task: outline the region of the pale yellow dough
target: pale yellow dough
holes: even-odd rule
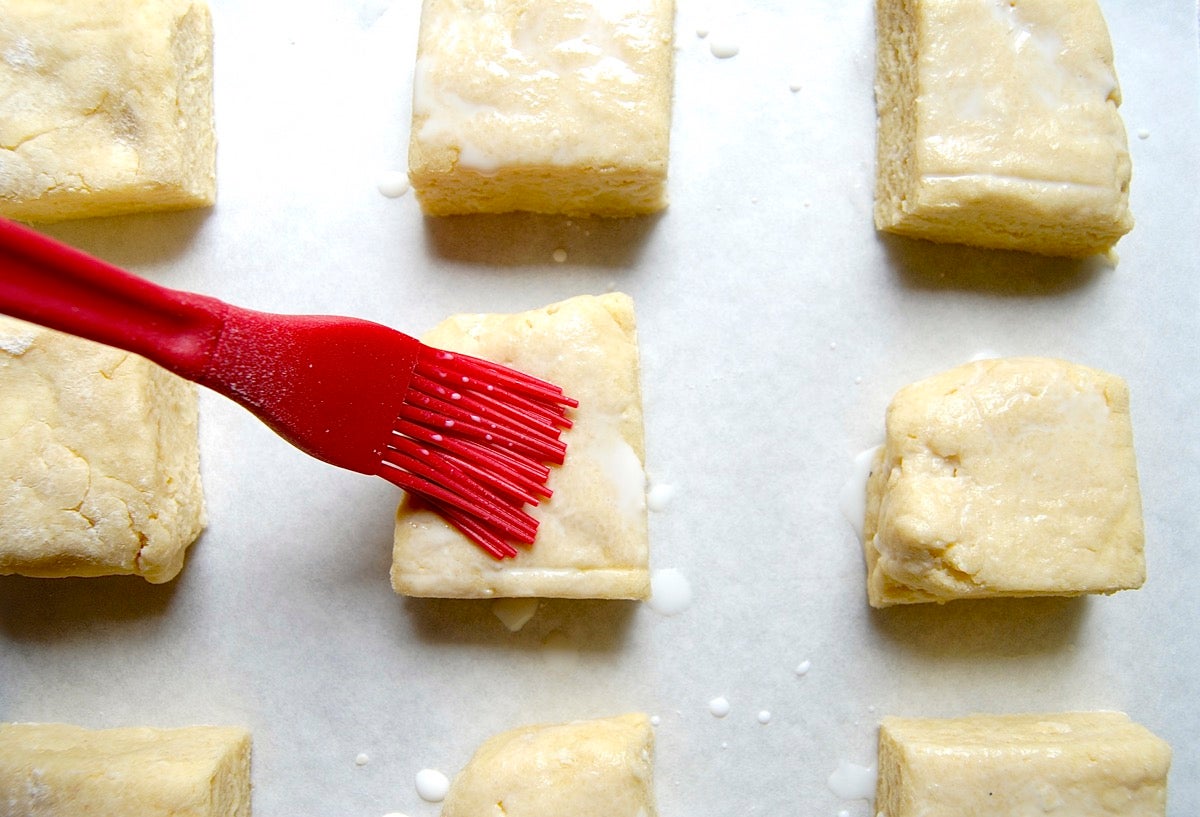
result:
[[[236,727],[198,726],[172,729],[130,728],[94,730],[63,724],[0,723],[0,814],[28,817],[251,817],[250,734]]]
[[[674,0],[500,0],[483,4],[477,0],[424,0],[414,81],[413,116],[409,154],[410,180],[425,213],[433,215],[513,211],[628,216],[665,208],[673,73]]]
[[[1119,712],[1075,712],[1050,714],[984,715],[945,719],[885,718],[880,726],[877,793],[874,808],[879,817],[962,817],[966,815],[1054,815],[1058,817],[1163,817],[1166,813],[1167,779],[1172,749],[1163,741]]]
[[[500,734],[485,742],[454,781],[444,803],[441,817],[653,817],[656,813],[653,785],[653,731],[645,714],[629,714],[612,718],[525,727]]]
[[[208,6],[201,0],[0,0],[0,216],[27,221],[50,221],[144,211],[198,207],[212,204],[215,198],[215,145],[212,91],[212,25]]]
[[[645,492],[643,423],[634,306],[627,294],[609,294],[601,296],[582,296],[524,313],[462,315],[450,318],[421,339],[429,345],[489,359],[554,383],[580,404],[570,415],[575,425],[562,436],[568,447],[564,466],[552,468],[549,484],[554,496],[530,511],[540,524],[535,543],[511,560],[495,561],[436,515],[404,499],[397,512],[391,581],[396,591],[407,595],[473,598],[506,596],[645,599],[649,593],[648,546]]]
[[[1011,358],[979,361],[948,371],[901,389],[887,410],[885,445],[878,451],[868,482],[864,538],[869,602],[874,606],[997,596],[1077,595],[1137,588],[1144,582],[1143,527],[1126,383],[1116,376],[1065,361],[1042,358]]]
[[[174,578],[183,566],[186,548],[199,536],[204,524],[204,505],[199,469],[196,388],[141,357],[0,316],[0,391],[4,396],[4,409],[0,414],[0,573],[47,577],[135,574],[157,584]]]
[[[931,240],[1065,256],[1085,256],[1107,252],[1133,226],[1128,200],[1131,169],[1126,133],[1118,111],[1120,95],[1107,26],[1094,0],[876,0],[878,36],[876,98],[879,117],[875,222],[880,230]]]

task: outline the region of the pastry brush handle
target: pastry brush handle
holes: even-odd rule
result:
[[[132,274],[6,219],[0,219],[0,312],[50,328],[142,355],[186,378],[197,381],[206,370],[231,307],[214,298],[166,288]]]

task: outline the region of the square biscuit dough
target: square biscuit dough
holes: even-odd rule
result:
[[[869,603],[874,607],[965,598],[1106,593],[1142,586],[1145,576],[1143,525],[1126,384],[1118,377],[1088,367],[1048,358],[1009,358],[972,362],[903,388],[887,409],[885,445],[877,452],[868,482],[864,539]]]
[[[523,727],[497,735],[484,742],[463,770],[455,778],[443,804],[442,817],[580,817],[654,817],[656,811],[653,784],[654,735],[648,718],[639,712],[616,717]]]
[[[983,715],[944,719],[884,718],[879,731],[878,775],[875,810],[882,817],[960,817],[964,815],[1006,815],[1051,814],[1061,817],[1162,817],[1166,814],[1167,778],[1172,755],[1168,744],[1120,712],[1072,712],[1051,714]]]
[[[212,90],[212,25],[208,6],[200,0],[6,0],[0,19],[0,217],[36,222],[206,206],[215,201],[215,143]]]
[[[424,0],[414,80],[413,115],[409,155],[410,180],[424,212],[429,215],[526,211],[580,215],[628,216],[658,211],[665,207],[673,76],[674,0],[501,0],[481,5],[477,0]]]
[[[580,403],[571,415],[574,426],[562,435],[568,447],[564,466],[553,467],[548,484],[554,495],[529,511],[540,522],[535,543],[511,559],[494,560],[433,512],[422,509],[405,497],[397,513],[391,579],[395,591],[412,596],[471,598],[498,597],[545,597],[645,599],[649,594],[648,543],[645,493],[644,438],[634,306],[630,296],[617,293],[598,296],[581,296],[524,313],[461,315],[448,319],[422,339],[428,345],[489,359],[556,384]]]
[[[1128,198],[1131,164],[1125,129],[1118,111],[1120,95],[1108,30],[1096,0],[877,0],[877,78],[878,142],[875,223],[879,230],[936,241],[1077,257],[1109,253],[1116,241],[1133,227]]]
[[[160,729],[142,727],[92,730],[68,724],[0,723],[0,810],[11,815],[87,815],[91,817],[251,817],[250,736],[243,728],[206,726]]]
[[[52,577],[135,574],[155,583],[169,581],[182,570],[186,549],[203,530],[205,511],[199,469],[196,387],[138,356],[5,317],[0,317],[0,393],[4,393],[4,411],[0,413],[0,574]]]

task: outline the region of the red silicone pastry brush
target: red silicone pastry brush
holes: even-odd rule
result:
[[[532,544],[538,523],[524,508],[550,496],[547,463],[562,464],[566,448],[560,433],[571,425],[565,410],[578,404],[553,385],[488,361],[426,347],[414,338],[375,323],[345,317],[280,315],[243,309],[206,296],[161,287],[12,222],[0,219],[0,312],[144,356],[172,372],[236,400],[296,447],[326,462],[361,473],[380,476],[420,498],[496,559],[515,555],[514,543]]]

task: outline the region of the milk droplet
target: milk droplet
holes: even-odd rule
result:
[[[868,799],[874,798],[877,773],[874,765],[862,766],[844,761],[839,761],[837,768],[828,776],[828,785],[835,795],[843,799]]]
[[[646,603],[654,610],[662,615],[671,616],[684,611],[690,606],[692,599],[692,589],[689,581],[679,570],[672,568],[656,569],[651,576],[651,596]]]
[[[649,720],[652,726],[658,727],[661,723],[661,717],[657,715],[652,715]]]
[[[516,632],[522,629],[537,611],[539,604],[539,598],[500,598],[493,601],[491,610],[510,632]]]
[[[560,248],[553,250],[552,256],[553,260],[558,263],[564,263],[567,259],[568,255],[565,249]]]
[[[354,763],[358,766],[364,766],[369,763],[370,757],[365,753],[361,753],[356,756]]]
[[[707,37],[710,32],[709,28],[705,26],[698,26],[696,29],[696,33],[697,37],[702,39]]]
[[[861,542],[863,535],[863,528],[866,511],[866,488],[869,475],[877,452],[882,446],[877,446],[859,453],[854,460],[850,476],[844,484],[839,496],[839,504],[842,514],[852,527]]]
[[[757,715],[757,719],[760,724],[766,725],[771,721],[772,715],[770,711],[765,709],[760,711]]]
[[[1150,132],[1145,129],[1140,129],[1137,133],[1137,137],[1142,140],[1147,140],[1150,136]]]
[[[662,512],[676,493],[674,486],[668,484],[656,483],[651,486],[647,493],[647,506],[649,510],[656,512]]]
[[[850,817],[849,812],[848,810],[842,810],[838,812],[838,817]]]
[[[381,174],[377,182],[377,189],[384,196],[390,198],[397,198],[406,194],[410,188],[409,180],[406,171],[389,171]]]
[[[811,668],[811,661],[807,660],[804,660],[799,663],[795,669],[796,675],[802,677],[808,673]]]
[[[727,699],[722,696],[710,700],[709,705],[709,710],[712,715],[719,718],[725,718],[729,713],[731,708]]]
[[[722,59],[727,59],[736,56],[740,50],[739,46],[731,40],[724,37],[715,37],[709,40],[710,52],[716,57]]]
[[[796,93],[800,91],[803,87],[801,82],[797,79],[793,79],[788,85],[789,89],[792,93]]]
[[[448,792],[450,784],[448,778],[439,771],[431,769],[423,769],[416,774],[416,789],[419,796],[425,801],[434,803],[442,801]]]

